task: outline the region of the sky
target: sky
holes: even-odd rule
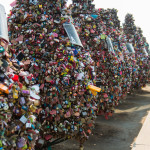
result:
[[[94,3],[97,9],[98,8],[116,8],[118,11],[118,15],[121,22],[122,23],[124,22],[125,16],[128,12],[129,13],[133,14],[135,21],[135,25],[141,27],[142,31],[143,29],[143,34],[147,39],[148,43],[150,43],[150,16],[149,18],[150,12],[150,0],[95,0]],[[7,13],[9,13],[10,8],[11,10],[10,3],[14,1],[15,0],[0,0],[0,4],[3,4],[5,8]],[[68,0],[68,3],[71,3],[71,0]]]

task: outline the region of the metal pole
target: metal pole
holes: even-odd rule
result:
[[[8,34],[8,30],[7,23],[6,14],[4,6],[0,4],[0,39],[2,39],[6,42],[8,43],[9,41]]]

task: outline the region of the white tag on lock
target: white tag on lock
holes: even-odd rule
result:
[[[40,96],[35,93],[39,93],[40,92],[39,87],[39,85],[35,85],[30,88],[35,90],[33,91],[34,90],[30,90],[30,96],[35,99],[38,99],[39,101],[40,97]]]
[[[26,128],[31,128],[31,123],[26,123]]]
[[[84,76],[84,72],[82,72],[78,74],[77,79],[78,80],[83,80]]]
[[[39,101],[40,98],[41,97],[32,91],[30,91],[30,96],[35,99],[38,99]]]
[[[23,115],[20,119],[20,120],[24,125],[27,121],[27,118]]]

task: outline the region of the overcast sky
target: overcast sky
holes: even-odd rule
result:
[[[135,21],[136,26],[138,26],[142,28],[144,36],[146,37],[148,42],[150,43],[150,16],[149,18],[150,12],[150,0],[95,0],[94,2],[96,6],[96,8],[114,8],[118,9],[118,15],[121,22],[124,22],[125,15],[128,13],[129,13],[133,14]],[[7,13],[8,13],[11,8],[9,5],[11,5],[9,4],[15,0],[0,0],[0,3],[4,5]],[[67,0],[69,1],[70,4],[71,2],[71,0]]]

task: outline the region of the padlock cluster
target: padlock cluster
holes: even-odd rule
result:
[[[55,138],[65,137],[69,139],[75,136],[78,139],[82,137],[87,137],[91,132],[91,128],[93,128],[93,123],[96,117],[96,105],[95,98],[88,89],[88,85],[93,85],[95,81],[95,75],[93,74],[94,62],[91,58],[90,53],[83,49],[82,46],[71,44],[64,26],[72,25],[72,21],[70,18],[70,11],[65,7],[66,1],[42,1],[36,4],[25,1],[17,1],[17,5],[12,9],[11,14],[8,18],[9,36],[11,44],[9,48],[10,59],[15,69],[7,72],[7,76],[14,81],[9,87],[9,92],[8,96],[13,100],[13,106],[9,107],[13,112],[11,124],[9,123],[10,132],[7,133],[7,138],[11,137],[10,142],[13,138],[14,143],[12,147],[33,149],[35,145],[37,146],[42,145]],[[16,136],[11,136],[15,133]]]
[[[104,114],[106,119],[111,116],[115,106],[119,104],[120,100],[125,98],[128,93],[134,93],[135,89],[138,89],[146,85],[148,81],[149,67],[148,58],[148,54],[149,46],[142,34],[142,30],[135,26],[133,17],[131,14],[127,14],[125,19],[125,23],[122,29],[120,22],[118,18],[116,9],[97,9],[89,10],[85,13],[81,12],[77,14],[74,10],[84,7],[85,2],[74,1],[71,7],[72,9],[72,14],[73,18],[78,30],[83,44],[86,48],[91,54],[93,60],[95,61],[96,85],[103,90],[99,93],[98,102],[98,110],[97,114]]]
[[[125,23],[123,25],[124,30],[126,34],[128,41],[134,46],[135,52],[135,59],[137,66],[134,70],[136,70],[137,74],[134,76],[133,81],[134,81],[133,84],[134,84],[132,89],[139,88],[145,86],[149,79],[148,80],[149,74],[149,57],[148,57],[150,53],[149,49],[149,45],[146,41],[146,38],[143,36],[142,31],[140,27],[136,27],[136,25],[134,23],[134,19],[132,15],[131,14],[127,14],[125,18]]]
[[[67,0],[17,0],[16,6],[12,9],[8,18],[8,32],[10,43],[8,49],[5,40],[1,39],[0,56],[0,107],[1,111],[0,116],[0,149],[27,149],[31,150],[38,149],[55,144],[55,140],[63,138],[68,139],[76,138],[82,145],[88,138],[92,131],[97,115],[104,115],[106,119],[113,114],[115,106],[119,104],[129,93],[133,93],[135,90],[145,86],[148,80],[149,70],[148,58],[149,46],[142,34],[142,30],[134,25],[134,20],[132,15],[128,14],[125,19],[125,23],[122,29],[118,18],[116,9],[95,9],[94,3],[92,5],[93,0],[73,0],[73,4],[67,8]]]

